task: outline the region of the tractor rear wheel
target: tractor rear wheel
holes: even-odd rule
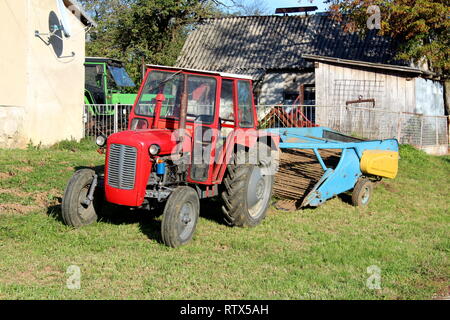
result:
[[[195,230],[199,215],[200,205],[198,193],[193,188],[186,186],[180,186],[175,189],[170,196],[165,205],[161,227],[161,233],[163,242],[168,246],[175,248],[188,243],[192,238]]]
[[[65,224],[77,228],[96,222],[98,217],[97,213],[101,210],[101,208],[103,201],[103,197],[97,193],[93,200],[87,205],[85,201],[88,195],[90,187],[93,181],[95,175],[95,171],[90,169],[81,169],[74,174],[70,180],[66,188],[62,201],[62,217]]]
[[[274,181],[273,163],[276,159],[272,155],[271,149],[265,144],[259,144],[257,149],[259,153],[257,163],[255,164],[240,164],[239,159],[246,158],[252,158],[247,155],[239,154],[236,155],[237,163],[228,166],[227,170],[227,174],[223,182],[225,189],[222,193],[223,204],[222,209],[225,215],[225,220],[229,225],[241,227],[253,227],[261,223],[266,215],[271,199]]]
[[[373,184],[369,179],[363,178],[358,180],[353,190],[352,195],[352,204],[355,206],[367,206],[371,199],[373,191]]]

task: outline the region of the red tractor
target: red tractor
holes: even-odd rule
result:
[[[161,229],[163,242],[168,246],[177,247],[191,241],[199,217],[200,199],[221,196],[224,218],[232,226],[256,226],[264,219],[271,199],[278,154],[278,137],[257,129],[257,118],[252,92],[252,82],[250,77],[222,73],[157,66],[148,66],[146,75],[129,118],[129,126],[127,131],[116,133],[108,137],[98,136],[96,142],[106,155],[104,174],[90,169],[83,169],[76,172],[67,185],[62,204],[62,216],[65,223],[74,227],[81,227],[97,220],[100,207],[104,200],[110,203],[130,207],[153,208],[160,204],[164,205]]]

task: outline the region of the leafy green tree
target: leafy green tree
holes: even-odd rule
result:
[[[127,70],[138,85],[141,79],[141,67],[143,62],[152,64],[173,65],[183,45],[190,27],[201,18],[215,16],[221,14],[218,8],[219,2],[212,0],[81,0],[81,2],[98,23],[98,27],[90,32],[91,37],[86,46],[87,55],[94,56],[104,56],[122,60],[126,65]]]
[[[380,34],[392,37],[398,45],[398,58],[403,60],[410,61],[418,65],[428,68],[448,79],[450,67],[450,0],[327,0],[326,3],[330,4],[330,10],[338,20],[345,20],[347,29],[351,31],[368,31],[368,20],[375,19],[369,22],[374,27],[379,12],[379,23]]]

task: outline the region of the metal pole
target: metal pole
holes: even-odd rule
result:
[[[118,131],[118,106],[116,103],[114,106],[114,133],[117,133]]]
[[[83,112],[82,116],[83,126],[83,132],[82,137],[85,138],[86,136],[86,125],[87,121],[86,112],[86,106],[84,103],[82,111]]]

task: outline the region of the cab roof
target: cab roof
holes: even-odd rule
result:
[[[222,77],[229,78],[235,78],[249,80],[253,80],[252,76],[239,74],[226,73],[222,72],[205,70],[193,69],[176,67],[166,66],[156,65],[146,64],[147,68],[167,69],[172,70],[180,71],[180,70],[188,72],[202,73],[207,74],[218,75]]]
[[[92,62],[105,63],[118,64],[123,65],[123,62],[119,60],[111,58],[103,57],[86,57],[85,60],[85,62]]]

